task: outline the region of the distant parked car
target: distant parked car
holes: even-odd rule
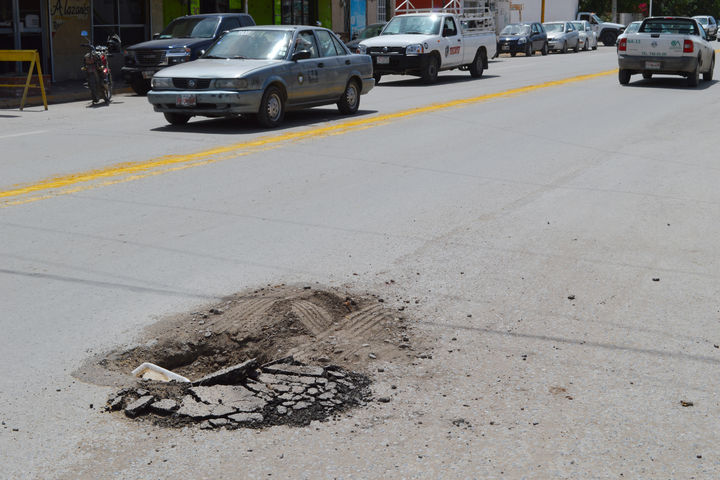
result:
[[[579,51],[580,44],[579,37],[579,33],[570,21],[560,21],[558,22],[550,22],[542,23],[547,33],[549,50],[554,51],[558,51],[562,53],[567,53],[568,49],[572,48],[575,52]]]
[[[184,16],[175,19],[160,33],[154,35],[152,40],[128,47],[124,53],[124,65],[122,69],[123,78],[137,94],[144,95],[149,91],[152,76],[160,69],[177,64],[197,59],[203,50],[207,48],[226,31],[236,28],[255,25],[253,18],[246,14],[225,13]]]
[[[710,16],[693,16],[692,18],[696,19],[698,22],[706,32],[707,35],[710,40],[717,40],[718,25],[714,17]]]
[[[362,29],[354,35],[351,41],[345,43],[351,52],[355,53],[358,47],[359,43],[363,40],[374,37],[379,35],[383,28],[386,24],[386,22],[371,24]]]
[[[183,125],[193,116],[216,117],[228,117],[249,113],[264,127],[277,127],[282,121],[286,111],[335,103],[342,114],[353,114],[357,112],[361,96],[374,88],[372,62],[370,56],[352,54],[332,31],[319,27],[272,25],[241,28],[228,32],[215,42],[200,59],[166,68],[156,73],[152,79],[152,89],[148,94],[148,100],[157,112],[162,112],[171,125]]]
[[[580,46],[584,51],[588,51],[589,49],[596,50],[598,42],[597,41],[597,34],[593,30],[591,24],[587,21],[573,21],[572,24],[578,31],[580,38]]]
[[[519,52],[523,53],[527,56],[533,55],[535,51],[541,51],[543,56],[548,54],[548,46],[547,35],[541,23],[537,22],[531,23],[516,23],[506,25],[500,33],[498,40],[498,45],[497,49],[498,53],[510,53],[513,57]]]

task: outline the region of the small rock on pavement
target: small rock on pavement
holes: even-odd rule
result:
[[[391,401],[391,398],[386,396],[383,396],[378,398],[378,401],[383,403],[387,403]]]
[[[302,402],[297,402],[292,408],[295,410],[299,410],[304,409],[310,406],[311,404],[307,402],[304,402],[300,401]]]
[[[277,410],[278,414],[283,415],[287,413],[288,411],[287,407],[280,405],[278,407],[277,405]]]
[[[570,296],[569,294],[567,298],[570,300],[574,300],[576,298],[575,295],[571,294]]]
[[[214,419],[210,419],[209,422],[212,426],[217,427],[224,426],[230,423],[229,419],[223,418],[216,418]]]
[[[686,407],[690,407],[694,406],[694,402],[691,401],[681,400],[681,406]]]
[[[176,401],[171,399],[165,399],[158,401],[151,404],[150,408],[152,411],[161,415],[168,415],[172,413],[178,406]]]
[[[146,410],[149,405],[154,401],[154,397],[151,395],[147,395],[142,397],[131,403],[125,407],[125,413],[128,417],[133,418],[137,416]]]

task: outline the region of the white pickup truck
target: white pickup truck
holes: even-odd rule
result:
[[[715,62],[715,52],[708,40],[705,32],[695,19],[683,17],[651,17],[644,20],[636,33],[631,33],[621,37],[617,47],[619,70],[619,82],[624,85],[628,84],[632,75],[640,73],[648,80],[654,74],[685,75],[689,86],[697,86],[701,72],[705,81],[712,80]]]
[[[357,53],[369,54],[372,58],[376,85],[383,74],[413,75],[420,76],[425,83],[435,83],[439,71],[455,69],[468,70],[473,77],[482,77],[483,70],[488,68],[488,59],[495,56],[497,47],[497,38],[494,31],[494,24],[492,15],[460,15],[443,11],[424,11],[393,16],[379,36],[364,40],[359,45]]]

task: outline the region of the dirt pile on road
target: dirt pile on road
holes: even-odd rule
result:
[[[369,379],[366,375],[373,363],[405,361],[414,358],[409,333],[401,313],[405,307],[389,308],[383,299],[373,295],[356,295],[312,288],[278,285],[236,294],[203,309],[165,319],[150,327],[139,345],[90,359],[75,375],[84,381],[120,387],[108,402],[109,411],[123,411],[131,418],[149,419],[161,425],[179,426],[200,422],[204,428],[307,423],[366,402],[369,397]],[[189,383],[150,381],[129,377],[128,373],[146,361],[190,379]],[[242,372],[219,381],[207,381],[221,371]]]

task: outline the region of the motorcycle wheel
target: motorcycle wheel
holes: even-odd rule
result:
[[[108,71],[108,75],[107,82],[104,82],[104,86],[103,91],[104,102],[109,105],[112,95],[112,91],[113,87],[112,82],[112,78],[109,72]]]

